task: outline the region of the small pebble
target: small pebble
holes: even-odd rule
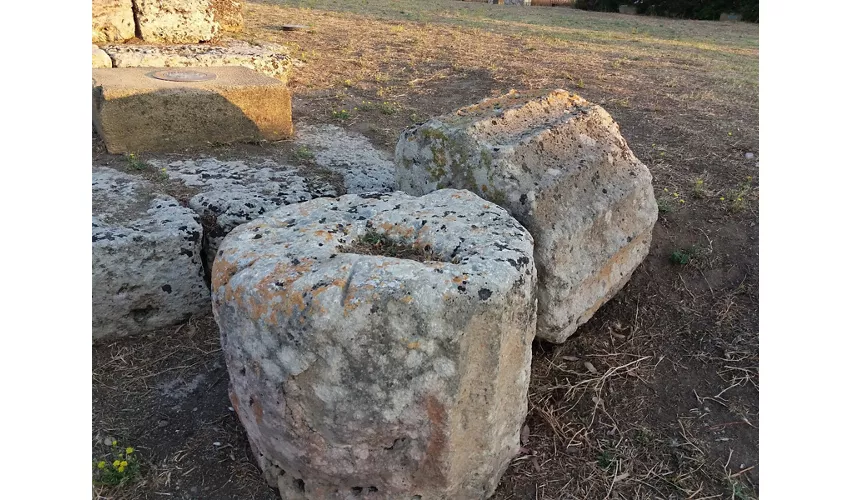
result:
[[[745,154],[745,158],[748,159],[752,159],[754,158],[754,154],[750,152],[748,152]]]
[[[228,410],[232,412],[233,410],[234,412],[234,408],[232,407],[228,407]]]
[[[221,443],[219,442],[214,442],[213,445],[216,446],[221,446]]]

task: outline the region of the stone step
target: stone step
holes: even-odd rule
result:
[[[243,67],[218,67],[214,68],[113,68],[93,69],[93,121],[98,134],[103,138],[110,153],[142,152],[148,151],[173,152],[216,144],[284,139],[292,136],[291,97],[286,85],[277,80]]]

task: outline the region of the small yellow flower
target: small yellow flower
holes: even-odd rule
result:
[[[121,461],[119,465],[119,467],[126,467],[128,464],[128,462],[126,461]]]
[[[685,200],[681,199],[680,200],[679,199],[680,203],[685,203]]]
[[[721,200],[719,201],[725,201],[725,198],[723,197],[718,198]]]
[[[736,200],[738,201],[742,201],[742,198],[740,197]]]
[[[99,463],[98,461],[97,468],[100,469],[104,469],[106,464],[105,461],[100,461]]]
[[[115,460],[112,464],[113,467],[118,467],[120,466],[120,462],[119,460]]]
[[[732,132],[728,132],[728,135],[731,136],[732,136]]]
[[[119,473],[123,473],[125,469],[125,467],[123,466],[119,466],[117,470],[118,470]]]
[[[113,440],[112,442],[112,446],[114,447],[117,446],[118,443],[117,440]]]
[[[679,194],[674,192],[673,195],[675,198],[678,198],[679,195],[677,195]]]
[[[662,189],[665,191],[663,192],[669,192],[667,188]]]
[[[133,453],[134,452],[134,448],[132,447],[127,447],[126,450],[125,449],[127,455],[129,455]]]

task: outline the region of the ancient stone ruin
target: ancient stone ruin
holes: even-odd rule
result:
[[[539,303],[538,338],[561,343],[625,285],[634,270],[647,255],[658,211],[648,170],[634,155],[619,132],[619,127],[604,109],[564,90],[549,92],[512,92],[431,120],[402,134],[396,149],[398,189],[417,196],[448,187],[469,190],[508,209],[535,237],[535,258],[539,275]]]
[[[231,399],[265,477],[284,499],[481,499],[490,496],[519,448],[520,430],[526,415],[532,339],[563,342],[625,284],[647,253],[657,213],[649,172],[628,147],[605,110],[565,91],[514,92],[432,119],[401,134],[393,159],[363,137],[332,126],[293,125],[287,81],[295,62],[279,47],[251,45],[218,37],[242,25],[241,3],[233,0],[93,0],[93,125],[111,153],[172,152],[150,158],[142,176],[97,166],[92,173],[93,341],[154,331],[212,311],[218,324],[231,384]],[[278,156],[223,159],[192,152],[214,142],[273,141],[286,137],[311,152],[309,165],[283,162]],[[171,183],[185,189],[180,201],[164,192]],[[121,43],[135,36],[150,44]]]
[[[535,332],[535,273],[530,235],[505,210],[466,191],[442,190],[418,198],[399,193],[373,196],[349,195],[337,199],[323,198],[285,207],[236,228],[222,242],[212,271],[213,306],[232,383],[231,399],[269,483],[280,488],[282,498],[347,498],[363,492],[370,498],[483,498],[493,493],[500,476],[519,449],[519,433],[525,417],[532,342]]]

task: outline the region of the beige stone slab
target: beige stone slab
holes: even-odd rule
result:
[[[92,0],[92,43],[99,43],[119,41],[119,42],[135,37],[135,26],[131,0]]]
[[[243,67],[217,67],[213,68],[123,68],[93,69],[93,122],[109,151],[115,153],[154,151],[169,152],[210,145],[245,141],[280,140],[293,135],[290,92],[282,82]],[[160,71],[177,72],[199,72],[215,76],[211,80],[191,82],[178,82],[155,79],[151,75]]]

